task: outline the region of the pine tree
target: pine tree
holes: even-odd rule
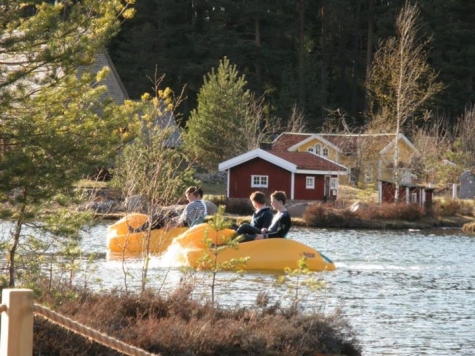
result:
[[[43,3],[35,6],[11,0],[2,3],[2,26],[0,30],[0,123],[0,141],[2,149],[0,156],[0,191],[6,194],[15,193],[8,210],[2,213],[9,218],[15,227],[7,243],[9,276],[7,284],[11,287],[15,285],[17,255],[28,252],[21,243],[22,228],[28,219],[40,220],[52,206],[59,207],[64,201],[57,198],[72,196],[73,184],[86,175],[93,172],[94,167],[107,165],[123,140],[118,128],[129,126],[128,122],[133,115],[128,106],[119,107],[106,96],[106,87],[100,84],[107,72],[106,68],[94,74],[83,68],[93,62],[96,54],[118,30],[121,16],[131,16],[127,3],[118,0],[105,2],[98,0],[82,2],[57,1],[53,4]],[[67,223],[78,224],[72,216],[62,221],[50,219],[43,225],[41,235],[46,236],[45,229],[55,236],[68,233],[78,241],[78,229],[66,229]],[[27,271],[26,261],[22,260],[23,266]]]
[[[219,163],[243,152],[247,151],[246,132],[242,127],[249,114],[250,92],[245,89],[246,83],[244,76],[239,76],[236,66],[231,64],[226,57],[220,62],[217,70],[213,69],[204,79],[204,83],[198,95],[198,108],[193,110],[187,125],[187,132],[184,136],[184,142],[186,147],[203,167],[210,171],[217,171]]]

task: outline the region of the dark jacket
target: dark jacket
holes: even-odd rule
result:
[[[264,238],[284,238],[290,229],[291,225],[291,219],[290,215],[287,210],[285,210],[280,217],[274,224],[269,227],[267,234],[264,235]]]
[[[250,225],[255,227],[259,229],[259,230],[263,228],[268,228],[272,222],[273,216],[272,211],[271,213],[270,207],[264,207],[258,211],[253,214],[251,220]]]

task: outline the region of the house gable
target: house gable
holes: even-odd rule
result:
[[[255,158],[260,158],[284,169],[291,172],[295,172],[297,168],[296,165],[286,160],[276,156],[259,148],[235,157],[219,164],[219,170],[223,171],[244,163]]]
[[[346,135],[332,134],[322,134],[323,137],[335,145],[339,147],[342,153],[337,160],[349,168],[348,184],[357,182],[364,184],[375,184],[378,179],[390,179],[393,171],[394,160],[395,134],[350,134]],[[409,166],[413,158],[419,156],[420,154],[414,145],[403,135],[399,134],[397,142],[399,150],[399,161],[405,166]]]
[[[107,95],[118,105],[124,104],[124,101],[129,99],[129,97],[125,87],[113,62],[106,50],[104,50],[96,54],[94,63],[89,66],[83,68],[92,73],[97,73],[105,67],[109,68],[110,72],[100,84],[107,86]]]

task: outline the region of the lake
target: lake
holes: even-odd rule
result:
[[[317,278],[321,278],[326,282],[325,287],[315,292],[306,291],[302,293],[304,306],[330,312],[338,308],[347,316],[357,333],[365,355],[474,355],[475,348],[475,270],[473,266],[475,253],[475,237],[454,229],[442,229],[427,231],[397,231],[335,230],[295,228],[290,232],[290,237],[318,249],[336,262],[337,270],[333,272],[319,273]],[[240,305],[251,305],[260,291],[268,291],[273,300],[292,301],[294,290],[288,287],[275,287],[276,273],[247,273],[240,277],[233,273],[223,273],[219,275],[216,289],[218,304],[233,307],[238,299]],[[124,266],[129,274],[128,282],[129,288],[139,288],[141,260],[129,260],[123,265],[121,261],[104,258],[98,262],[97,277],[103,280],[102,288],[123,287],[124,281],[121,270]],[[178,268],[166,268],[173,263],[155,256],[150,262],[149,286],[156,289],[167,290],[178,284],[182,274]],[[91,231],[83,240],[87,251],[105,253],[106,227],[101,225]],[[210,277],[205,274],[193,277],[202,279],[197,288],[202,288],[203,293],[209,292]]]
[[[475,253],[475,237],[454,229],[442,229],[427,231],[387,231],[314,229],[294,228],[288,236],[316,248],[335,261],[337,271],[316,274],[314,279],[322,279],[325,283],[324,287],[315,291],[303,289],[298,293],[303,307],[329,313],[339,308],[350,322],[357,334],[362,346],[364,355],[474,355],[475,348],[475,270],[473,266]],[[92,262],[94,269],[86,275],[78,275],[78,281],[98,290],[108,290],[112,288],[123,288],[126,282],[129,290],[139,291],[140,286],[142,261],[138,259],[127,259],[123,264],[121,260],[108,258],[106,247],[106,237],[107,225],[101,223],[83,235],[82,244],[85,252],[98,253],[100,257]],[[233,308],[238,300],[241,306],[252,305],[260,292],[268,292],[273,302],[290,303],[295,296],[294,281],[280,287],[276,286],[277,273],[248,272],[240,276],[233,273],[219,273],[216,287],[216,299],[219,305]],[[173,251],[169,251],[165,258],[151,257],[148,286],[163,293],[173,290],[185,276],[173,261]],[[196,297],[209,296],[211,279],[208,273],[194,273],[186,276],[196,283]]]

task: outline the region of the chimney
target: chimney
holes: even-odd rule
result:
[[[259,148],[266,151],[270,151],[272,148],[272,143],[270,142],[261,142],[259,146]]]

